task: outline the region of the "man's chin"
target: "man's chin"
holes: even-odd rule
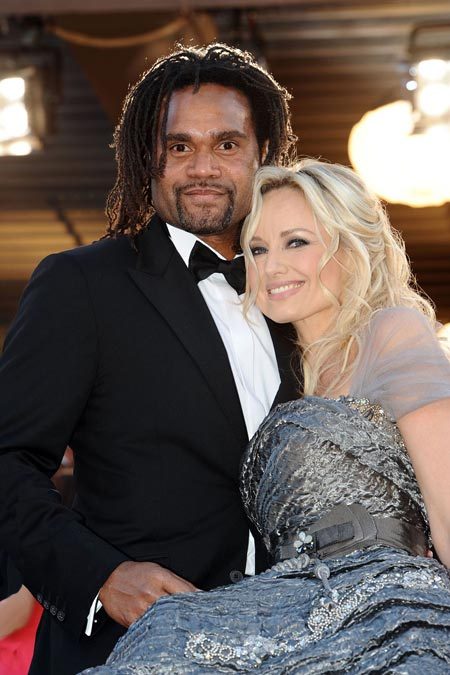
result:
[[[180,218],[180,228],[197,235],[210,235],[219,234],[229,229],[231,222],[230,216],[228,212],[222,212],[216,213],[209,211],[205,213],[184,212]]]

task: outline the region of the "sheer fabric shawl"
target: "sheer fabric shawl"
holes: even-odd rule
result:
[[[356,398],[368,398],[371,402],[379,403],[392,418],[397,420],[408,413],[433,402],[450,396],[450,361],[427,318],[414,308],[396,307],[381,310],[375,313],[363,336],[362,345],[351,386],[350,395]]]

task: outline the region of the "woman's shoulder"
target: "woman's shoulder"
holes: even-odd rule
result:
[[[386,330],[412,328],[422,329],[426,328],[433,330],[431,320],[417,308],[404,306],[396,306],[394,307],[387,307],[374,312],[370,320],[369,329]]]
[[[433,320],[416,308],[404,306],[382,308],[374,312],[366,328],[363,344],[371,348],[375,346],[385,349],[402,346],[415,346],[419,343],[436,340],[436,325]]]
[[[352,383],[352,394],[359,396],[364,396],[381,404],[395,419],[427,403],[449,395],[450,379],[450,363],[436,333],[436,327],[433,320],[417,309],[406,307],[392,307],[374,312],[362,342],[357,365]]]

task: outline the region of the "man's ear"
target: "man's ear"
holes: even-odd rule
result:
[[[268,152],[269,145],[269,141],[267,138],[264,143],[261,150],[261,164],[263,164],[267,156]]]

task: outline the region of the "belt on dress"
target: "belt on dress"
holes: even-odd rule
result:
[[[356,503],[348,505],[341,504],[334,507],[307,529],[303,529],[300,524],[304,517],[291,518],[289,528],[280,535],[273,535],[275,562],[297,557],[304,553],[311,554],[322,559],[331,558],[376,545],[389,546],[407,551],[413,555],[425,555],[428,547],[425,533],[408,523],[392,517],[373,517],[364,506]]]

